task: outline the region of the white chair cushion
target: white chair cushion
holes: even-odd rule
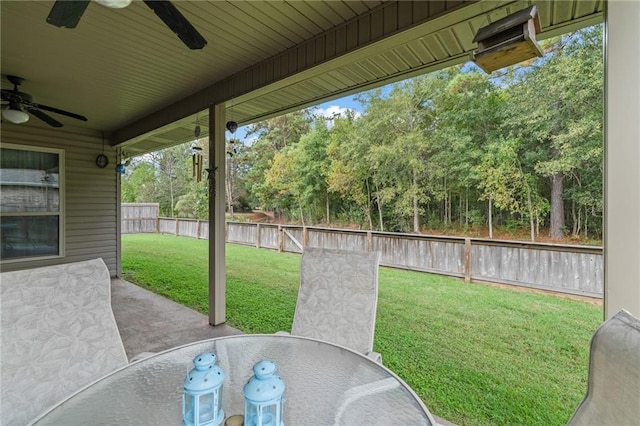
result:
[[[380,254],[376,252],[359,252],[306,247],[302,256],[300,286],[291,334],[320,339],[347,347],[361,353],[366,354],[372,351],[376,316],[378,284],[378,267]]]
[[[111,308],[110,295],[110,278],[108,270],[102,259],[86,261],[20,271],[5,272],[0,275],[1,317],[1,408],[0,423],[6,426],[23,425],[76,391],[106,374],[127,364],[127,358]]]

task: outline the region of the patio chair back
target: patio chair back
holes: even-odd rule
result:
[[[0,425],[25,425],[42,413],[80,389],[108,373],[128,364],[125,352],[111,308],[109,271],[101,259],[19,271],[3,272],[0,276],[1,318],[1,400]]]
[[[640,321],[625,310],[621,310],[614,316],[603,323],[595,333],[591,342],[588,383],[586,396],[570,420],[568,425],[637,425],[640,421]]]
[[[380,254],[376,252],[360,252],[307,247],[302,254],[300,285],[291,333],[295,335],[320,339],[347,347],[361,353],[370,355],[373,348],[378,289],[378,270]]]

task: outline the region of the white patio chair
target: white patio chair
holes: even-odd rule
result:
[[[108,373],[129,364],[111,308],[109,271],[101,258],[93,260],[12,272],[3,272],[0,276],[1,318],[1,401],[0,423],[7,426],[27,424],[40,414],[80,389]]]
[[[377,305],[379,252],[360,252],[306,247],[302,255],[300,284],[291,334],[323,340],[344,346],[368,356],[382,364],[381,354],[373,352],[373,345]]]
[[[591,343],[587,392],[586,396],[570,420],[568,425],[640,425],[640,321],[625,310],[622,310],[602,324],[593,336]]]

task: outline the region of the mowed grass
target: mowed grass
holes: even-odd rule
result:
[[[602,320],[602,308],[583,302],[558,297],[465,283],[461,280],[417,272],[380,268],[378,306],[374,349],[382,354],[384,364],[405,380],[417,393],[433,413],[459,425],[565,425],[585,394],[590,338]],[[281,330],[290,330],[296,300],[299,277],[300,256],[244,246],[227,244],[227,323],[247,333],[271,333]],[[203,313],[208,313],[208,241],[152,234],[141,235],[123,235],[122,240],[124,278]]]

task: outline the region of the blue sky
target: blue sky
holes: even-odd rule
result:
[[[327,111],[336,111],[344,109],[348,109],[353,110],[362,114],[363,110],[362,105],[354,99],[354,95],[353,95],[327,102],[319,105],[316,108],[320,110]]]
[[[315,107],[317,113],[322,113],[326,116],[329,117],[337,113],[342,113],[348,110],[352,110],[362,114],[363,110],[362,105],[354,99],[354,95],[350,95],[345,97],[320,104]],[[234,137],[246,144],[250,144],[251,142],[246,136],[246,132],[249,126],[239,127],[233,137]],[[231,138],[232,136],[230,132],[226,133],[227,138]]]

